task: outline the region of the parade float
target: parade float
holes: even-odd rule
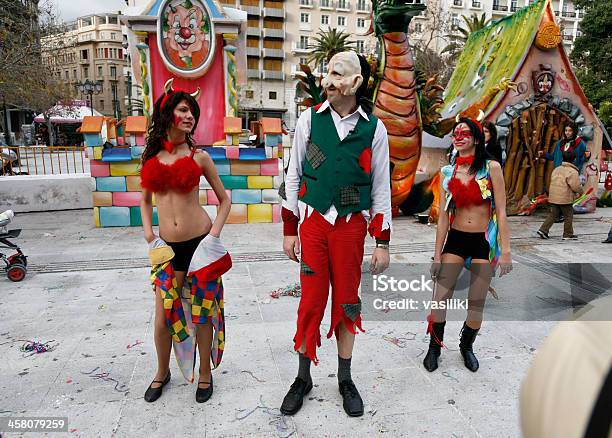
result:
[[[159,0],[144,2],[126,9],[121,21],[127,27],[127,40],[135,83],[141,86],[144,116],[130,116],[124,121],[123,138],[111,138],[107,120],[85,120],[81,131],[85,138],[94,185],[93,198],[95,225],[99,227],[116,226],[140,226],[140,159],[145,143],[146,128],[156,100],[169,87],[196,91],[201,113],[200,121],[193,136],[197,146],[207,151],[215,163],[218,172],[232,202],[228,223],[280,222],[277,190],[280,185],[279,157],[282,153],[282,131],[280,119],[263,119],[258,124],[263,147],[244,147],[237,141],[242,132],[242,121],[238,117],[237,86],[246,82],[246,12],[222,6],[212,0]],[[215,217],[218,201],[207,181],[202,177],[200,185],[200,202],[209,215]],[[154,223],[158,219],[154,209]]]
[[[444,103],[440,110],[442,118],[451,118],[458,114],[475,117],[482,111],[486,119],[495,124],[501,145],[507,154],[504,169],[508,214],[524,213],[539,200],[544,200],[553,168],[553,162],[537,159],[539,151],[552,152],[557,141],[563,134],[565,122],[572,122],[578,127],[578,135],[584,140],[591,155],[583,170],[586,181],[585,189],[597,188],[602,140],[602,131],[598,118],[576,79],[563,45],[560,27],[555,21],[555,14],[550,0],[539,0],[509,16],[505,17],[470,35],[444,93]],[[446,148],[450,143],[450,138],[440,141],[432,140],[431,144]],[[595,200],[587,200],[594,210]]]
[[[504,167],[509,214],[524,213],[538,201],[544,200],[553,166],[552,161],[536,160],[539,151],[551,152],[563,132],[563,124],[568,121],[575,123],[591,154],[584,170],[588,189],[596,186],[599,177],[602,131],[598,120],[575,76],[563,47],[560,30],[550,0],[540,0],[470,35],[451,78],[443,94],[436,77],[426,78],[415,69],[414,57],[408,39],[410,20],[426,8],[419,0],[387,2],[374,0],[370,32],[375,34],[379,42],[379,53],[369,59],[373,71],[369,91],[374,113],[385,123],[389,136],[393,213],[410,215],[429,210],[429,221],[437,220],[439,169],[449,162],[446,153],[452,142],[448,136],[456,116],[482,117],[496,124],[499,139],[508,159]],[[308,68],[303,68],[305,75],[300,86],[309,97],[303,102],[309,106],[323,100],[322,90]]]

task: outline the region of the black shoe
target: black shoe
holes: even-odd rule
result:
[[[307,382],[297,376],[284,399],[280,409],[280,412],[285,415],[293,415],[299,411],[303,403],[303,398],[312,390],[312,381]]]
[[[430,372],[432,372],[438,368],[438,360],[441,353],[441,344],[443,340],[444,335],[444,331],[446,322],[440,322],[432,324],[432,332],[430,335],[430,339],[429,348],[427,353],[423,361],[424,367]],[[435,340],[437,339],[439,343]]]
[[[603,241],[601,242],[603,243],[612,243],[612,239],[607,239]]]
[[[540,238],[544,239],[548,239],[550,238],[548,233],[544,232],[545,231],[538,230],[537,233]]]
[[[571,235],[567,236],[563,236],[562,239],[563,240],[577,240],[578,238],[578,236],[576,235]]]
[[[460,351],[463,357],[465,366],[472,372],[476,372],[479,367],[479,363],[476,357],[473,352],[472,346],[475,339],[477,335],[479,330],[471,328],[464,323],[461,333],[460,344]]]
[[[353,417],[357,417],[362,416],[364,412],[363,403],[362,399],[353,381],[349,379],[350,380],[345,380],[339,383],[339,391],[343,398],[343,407],[345,411],[349,416]]]
[[[153,381],[146,391],[144,397],[145,401],[149,402],[153,402],[157,400],[161,396],[163,391],[163,387],[170,381],[171,374],[169,370],[166,377],[163,381],[155,380]],[[154,388],[151,385],[155,383],[161,383],[161,386]]]
[[[196,391],[196,402],[199,403],[203,403],[209,400],[211,397],[213,393],[213,382],[212,373],[211,375],[210,382],[198,382],[198,387]],[[199,384],[208,384],[210,385],[206,388],[200,388]]]

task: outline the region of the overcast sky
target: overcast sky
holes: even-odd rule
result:
[[[116,13],[118,11],[123,10],[126,6],[125,0],[54,0],[57,6],[57,11],[60,18],[64,21],[71,21],[81,16],[95,13],[110,12]]]

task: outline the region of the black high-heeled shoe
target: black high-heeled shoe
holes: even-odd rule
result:
[[[198,387],[196,391],[196,402],[201,403],[208,401],[211,397],[213,393],[213,378],[211,373],[211,375],[210,382],[199,381],[198,383]],[[210,385],[206,388],[200,388],[199,385],[202,384],[208,384]]]
[[[163,381],[155,380],[152,382],[146,391],[144,397],[145,401],[149,402],[153,402],[157,400],[161,396],[163,392],[163,388],[170,380],[171,374],[169,370],[166,377]],[[155,383],[161,383],[161,386],[154,388],[151,386]]]

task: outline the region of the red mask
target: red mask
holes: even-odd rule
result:
[[[467,139],[472,138],[472,134],[470,130],[468,129],[456,129],[452,136],[453,140],[456,141],[461,141]]]

